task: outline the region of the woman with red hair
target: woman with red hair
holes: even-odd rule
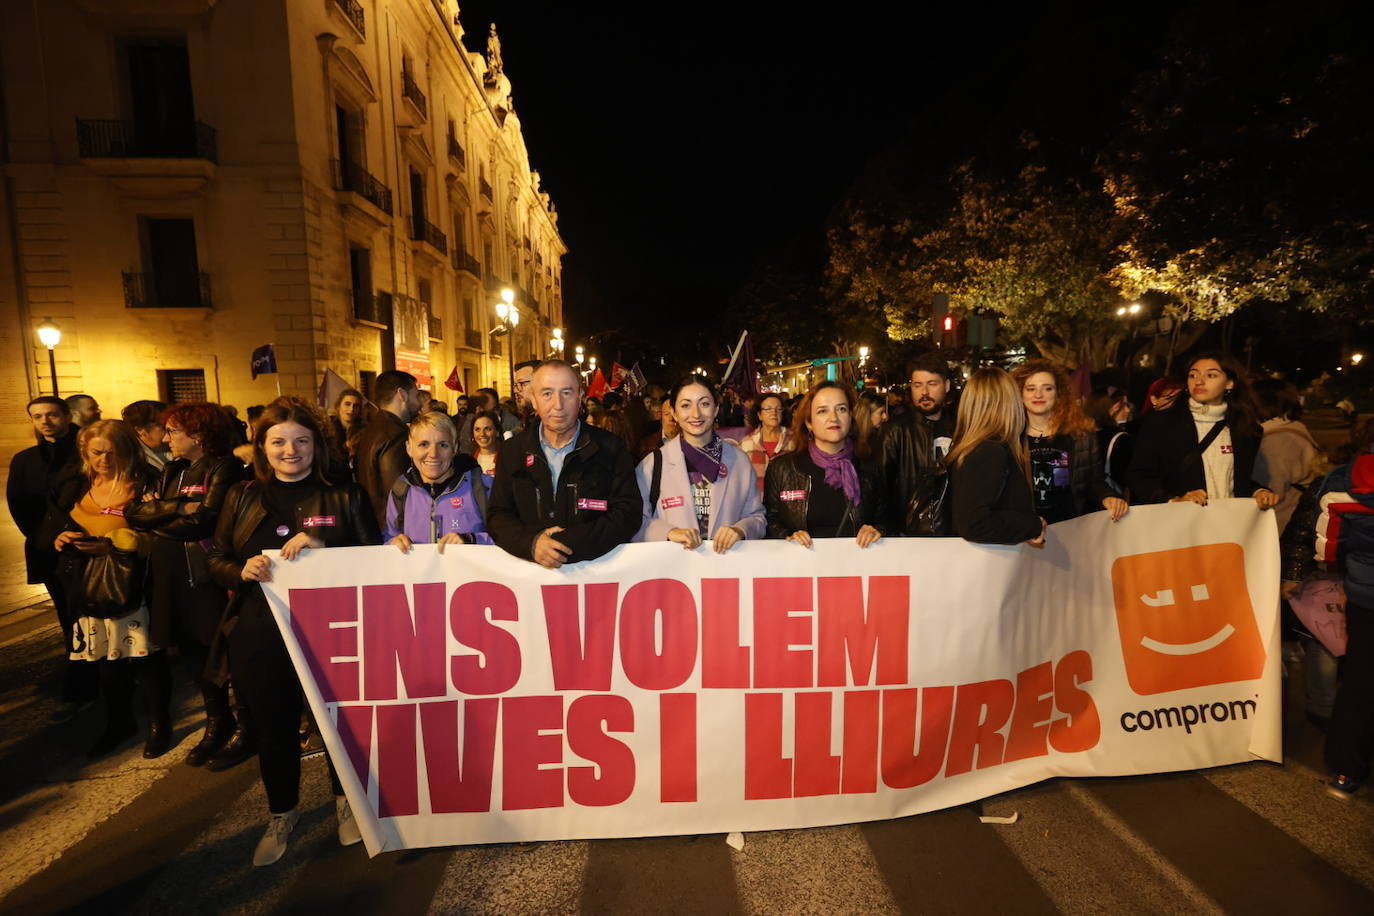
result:
[[[151,551],[150,637],[160,646],[178,645],[187,658],[197,661],[197,680],[205,705],[207,721],[204,735],[185,760],[190,766],[202,765],[225,746],[237,730],[229,708],[227,686],[216,686],[203,676],[204,662],[228,595],[210,579],[204,542],[212,535],[230,488],[242,479],[243,466],[232,454],[235,432],[233,420],[221,406],[209,403],[176,404],[164,411],[161,417],[170,458],[162,469],[158,486],[124,513],[130,526],[153,535]],[[170,745],[170,731],[149,739],[151,750],[160,753]],[[236,764],[252,752],[244,746],[248,736],[239,735]]]
[[[1114,522],[1127,511],[1128,503],[1107,486],[1103,464],[1099,456],[1096,424],[1085,415],[1072,391],[1068,372],[1061,367],[1046,360],[1031,360],[1013,369],[1012,377],[1020,391],[1027,415],[1026,432],[1036,510],[1048,523],[1063,521],[1103,509],[1107,510]]]

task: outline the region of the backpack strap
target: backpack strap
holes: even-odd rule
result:
[[[655,511],[661,490],[662,469],[661,446],[652,452],[653,462],[651,476],[651,484],[649,496],[649,507],[651,514]]]
[[[483,472],[480,465],[469,470],[466,475],[468,480],[474,502],[484,523],[487,517],[487,497],[486,486],[482,479]]]
[[[391,490],[391,497],[396,509],[396,516],[395,523],[399,532],[404,533],[405,521],[405,507],[411,484],[404,473],[396,479]],[[384,518],[381,526],[386,527]]]

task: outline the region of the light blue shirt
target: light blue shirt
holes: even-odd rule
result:
[[[544,456],[550,468],[552,479],[553,489],[556,495],[560,475],[566,458],[575,447],[580,434],[581,424],[579,419],[569,442],[562,447],[556,448],[549,444],[543,434],[542,422],[539,431],[539,443]]]

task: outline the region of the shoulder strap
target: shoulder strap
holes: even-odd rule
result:
[[[484,522],[487,516],[487,494],[485,484],[482,479],[483,475],[483,470],[479,466],[469,470],[466,475],[469,481],[472,497],[481,517]]]
[[[653,460],[651,475],[651,484],[649,496],[649,502],[650,512],[653,512],[658,503],[661,488],[662,468],[661,447],[655,449],[652,454]]]
[[[405,520],[405,507],[409,490],[411,485],[404,473],[396,479],[391,490],[391,497],[397,512],[395,522],[397,529],[404,532]],[[385,519],[381,523],[385,528]]]
[[[1229,423],[1229,418],[1224,416],[1214,424],[1212,428],[1184,457],[1180,463],[1179,470],[1189,469],[1194,462],[1198,461],[1205,452]]]

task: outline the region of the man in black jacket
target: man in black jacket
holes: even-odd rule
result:
[[[880,463],[887,490],[887,531],[912,536],[951,536],[948,499],[944,491],[947,479],[943,459],[951,444],[955,426],[954,408],[949,401],[951,376],[948,364],[935,354],[924,354],[909,365],[911,410],[884,425],[881,441]]]
[[[554,360],[541,364],[532,378],[531,397],[539,422],[533,423],[504,443],[497,459],[496,474],[488,504],[487,528],[495,543],[511,554],[554,570],[566,563],[594,559],[631,540],[642,522],[643,502],[635,477],[635,462],[619,437],[578,421],[582,380],[566,362]]]
[[[379,409],[358,437],[354,466],[356,479],[369,498],[376,519],[385,519],[385,500],[396,480],[411,464],[405,448],[408,432],[407,424],[419,411],[420,401],[416,378],[408,372],[392,370],[379,374],[373,384],[373,399]]]
[[[7,484],[7,499],[9,510],[25,539],[24,546],[28,583],[45,585],[54,602],[65,646],[70,638],[73,619],[68,611],[65,594],[56,577],[57,554],[50,543],[44,543],[37,537],[47,512],[50,495],[66,478],[78,473],[80,465],[77,443],[78,430],[73,423],[68,403],[57,397],[36,397],[26,406],[36,434],[37,444],[16,454],[11,462]],[[64,705],[55,715],[56,720],[68,718],[93,699],[98,691],[96,665],[68,661],[63,684]]]

